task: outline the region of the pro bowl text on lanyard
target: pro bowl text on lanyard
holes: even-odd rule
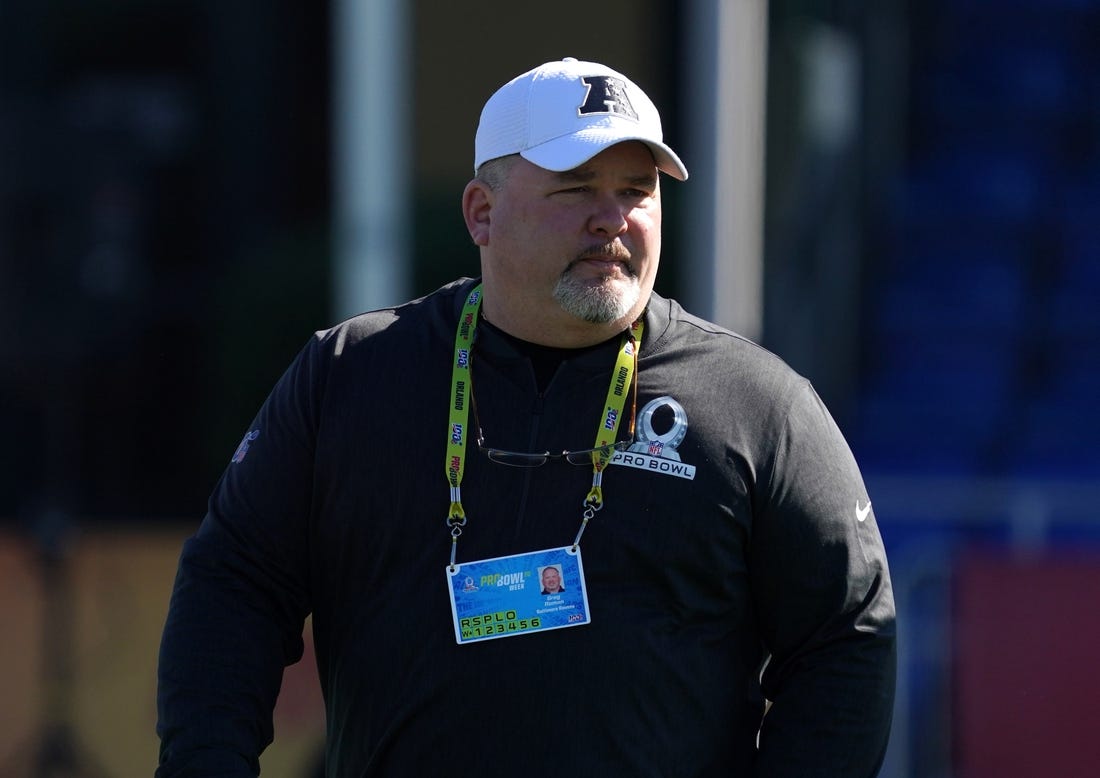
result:
[[[622,338],[602,414],[598,422],[592,461],[593,482],[582,504],[582,522],[571,545],[522,554],[456,564],[457,542],[468,522],[460,497],[467,447],[472,432],[469,421],[472,349],[482,297],[480,284],[467,297],[457,326],[452,371],[451,404],[447,428],[446,474],[450,489],[450,508],[445,522],[451,534],[450,562],[446,567],[456,639],[459,644],[585,624],[591,622],[580,552],[580,540],[589,521],[604,505],[602,475],[613,454],[619,428],[634,373],[644,325],[640,318]]]

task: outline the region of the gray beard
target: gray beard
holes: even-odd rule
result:
[[[625,317],[639,300],[640,290],[636,276],[631,276],[625,286],[617,282],[609,284],[592,283],[575,277],[568,269],[560,278],[554,289],[553,297],[567,313],[587,322],[597,324],[606,324]]]

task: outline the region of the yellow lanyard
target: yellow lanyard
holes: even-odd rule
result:
[[[472,400],[470,378],[472,346],[482,298],[480,284],[471,291],[465,302],[456,332],[452,376],[451,404],[447,432],[446,473],[450,488],[450,507],[446,522],[451,531],[452,541],[450,564],[454,568],[458,538],[468,520],[461,502],[460,486],[463,476],[466,453],[466,443],[471,434],[469,422],[469,406]],[[601,449],[592,453],[593,482],[583,504],[585,508],[581,527],[572,545],[577,546],[585,527],[596,511],[603,508],[602,473],[612,456],[611,450],[603,448],[615,442],[635,369],[635,350],[639,348],[645,324],[640,318],[623,337],[608,390],[603,413],[599,421],[594,448]]]
[[[481,285],[477,285],[466,299],[456,332],[452,378],[452,401],[449,415],[446,462],[446,470],[451,492],[451,505],[447,520],[456,542],[466,519],[461,503],[460,486],[464,470],[466,442],[469,431],[470,362],[472,345],[481,301]]]

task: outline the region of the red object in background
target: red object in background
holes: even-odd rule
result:
[[[1055,776],[1082,778],[1100,774],[1100,554],[1048,554],[1024,558],[984,552],[963,557],[956,569],[954,632],[954,697],[957,777],[963,778]]]

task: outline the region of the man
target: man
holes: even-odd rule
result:
[[[329,776],[459,775],[770,776],[872,776],[882,762],[891,716],[895,658],[893,602],[884,551],[862,479],[845,442],[808,382],[764,350],[652,293],[661,247],[660,172],[684,181],[688,171],[663,139],[657,109],[630,79],[602,65],[569,59],[540,66],[506,84],[485,104],[475,141],[475,176],[461,197],[466,224],[481,253],[482,279],[460,281],[406,305],[357,317],[313,337],[265,402],[212,496],[207,517],[184,549],[161,648],[158,729],[162,739],[160,776],[252,775],[272,735],[271,714],[284,666],[301,658],[303,619],[311,612],[319,673],[327,710],[327,767]],[[528,580],[551,564],[572,584],[551,603]],[[569,730],[557,738],[544,735],[562,713],[523,703],[552,696],[568,705]]]
[[[542,588],[541,595],[559,594],[565,591],[561,581],[561,575],[559,570],[556,566],[550,565],[544,568],[541,574]]]

